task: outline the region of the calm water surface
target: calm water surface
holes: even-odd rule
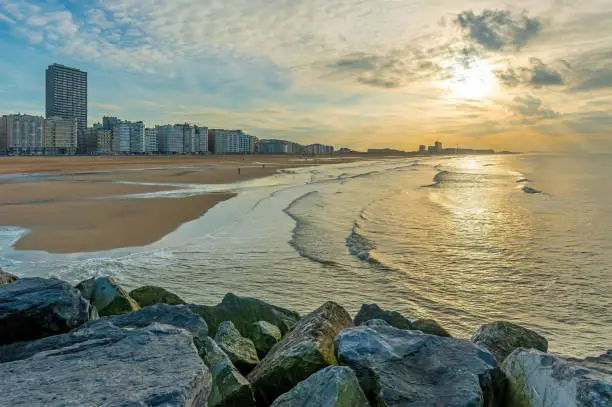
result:
[[[18,252],[9,248],[22,231],[5,227],[0,233],[0,266],[22,276],[56,276],[75,283],[94,275],[112,275],[130,289],[147,283],[163,286],[192,302],[214,304],[227,292],[253,296],[305,313],[332,298],[354,314],[363,302],[374,302],[410,316],[436,319],[456,336],[467,337],[483,323],[505,319],[536,329],[549,339],[551,351],[570,356],[596,355],[612,348],[612,195],[609,189],[612,172],[612,156],[524,155],[465,157],[417,160],[403,159],[304,168],[265,179],[228,186],[185,186],[185,190],[165,194],[181,196],[228,188],[240,192],[237,197],[222,204],[153,245],[99,253],[55,255],[39,252]],[[144,199],[160,195],[156,193],[138,196]]]

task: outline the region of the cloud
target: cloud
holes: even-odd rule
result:
[[[570,90],[570,92],[587,92],[600,90],[612,88],[612,69],[609,68],[599,69],[599,70],[583,72],[582,75],[586,77],[580,81],[577,85],[573,86]]]
[[[510,106],[510,110],[521,117],[520,123],[529,125],[533,125],[542,120],[553,119],[560,117],[559,113],[551,109],[544,106],[542,100],[532,95],[528,95],[524,96],[519,96],[514,99],[514,105]]]
[[[434,62],[424,59],[420,52],[410,51],[408,52],[393,52],[387,55],[379,55],[357,52],[349,54],[326,65],[324,76],[333,79],[352,79],[364,85],[373,87],[391,89],[405,87],[408,83],[425,78],[430,77],[440,70]]]
[[[513,16],[510,11],[504,10],[492,10],[486,9],[480,14],[476,14],[471,10],[460,13],[457,17],[456,22],[461,29],[465,31],[469,39],[481,45],[486,49],[490,51],[499,51],[511,49],[519,49],[524,46],[541,31],[542,25],[539,18],[531,18],[524,14],[517,16]]]
[[[606,111],[597,110],[595,111],[590,111],[570,114],[565,117],[565,124],[570,131],[577,134],[594,135],[601,135],[608,136],[612,127],[612,112],[605,110]]]
[[[15,20],[14,20],[6,15],[2,13],[0,13],[0,22],[2,22],[3,21],[13,25],[16,24]]]
[[[502,84],[508,87],[529,86],[536,88],[548,86],[561,86],[565,84],[564,77],[556,70],[547,65],[541,60],[537,58],[530,58],[530,67],[509,68],[503,71],[494,72]],[[564,66],[568,66],[565,62]]]

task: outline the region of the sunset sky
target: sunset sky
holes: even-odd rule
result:
[[[100,121],[103,115],[116,115],[127,120],[144,120],[148,125],[186,121],[212,127],[239,128],[261,138],[283,138],[304,143],[318,141],[351,148],[390,147],[412,150],[437,138],[449,145],[521,150],[612,151],[612,0],[474,1],[442,0],[112,0],[84,1],[68,0],[0,0],[0,113],[44,114],[44,69],[53,61],[89,71],[89,121]]]

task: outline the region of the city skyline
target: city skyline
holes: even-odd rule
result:
[[[501,0],[486,5],[447,0],[438,3],[349,1],[333,5],[324,2],[284,4],[255,4],[236,0],[230,8],[211,2],[189,1],[159,5],[143,0],[74,3],[6,0],[0,4],[0,46],[6,51],[0,58],[0,112],[43,114],[44,79],[38,73],[53,61],[91,72],[89,122],[108,114],[144,121],[146,125],[187,122],[200,123],[210,127],[245,128],[256,137],[286,139],[306,144],[318,141],[362,150],[371,147],[410,149],[431,139],[445,139],[451,145],[521,150],[612,151],[612,58],[606,45],[611,39],[612,4],[600,0],[583,5],[572,1],[516,2],[511,7]]]

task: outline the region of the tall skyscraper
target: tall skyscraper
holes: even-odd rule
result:
[[[77,139],[78,148],[79,152],[84,153],[86,149],[87,137],[87,72],[57,64],[53,64],[48,67],[46,71],[46,118],[59,117],[63,119],[76,119],[78,128]]]

